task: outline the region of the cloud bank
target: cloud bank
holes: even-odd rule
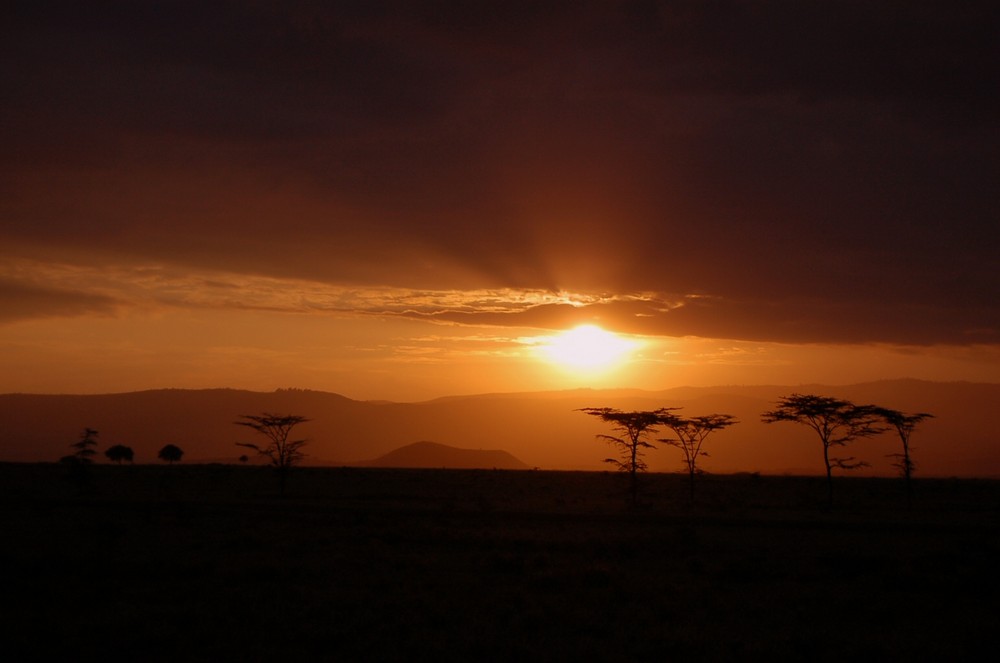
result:
[[[233,306],[403,316],[448,323],[551,328],[600,319],[633,333],[772,341],[925,344],[1000,343],[1000,285],[996,183],[1000,178],[995,10],[990,3],[787,3],[424,3],[55,3],[14,3],[3,26],[0,217],[4,320],[55,314],[113,313],[119,301],[186,306]],[[86,273],[77,283],[58,275],[68,265]],[[34,276],[9,266],[35,264]]]

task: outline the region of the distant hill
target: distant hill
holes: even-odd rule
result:
[[[498,450],[484,450],[459,448],[427,441],[420,441],[401,447],[370,461],[354,464],[359,466],[370,467],[419,468],[476,469],[529,469],[527,465],[506,451]]]
[[[450,447],[503,450],[533,468],[603,470],[610,448],[594,436],[612,432],[603,422],[576,410],[586,407],[614,407],[629,410],[679,407],[684,415],[723,413],[735,415],[741,423],[711,435],[706,444],[710,455],[700,463],[705,471],[813,474],[822,472],[821,448],[813,430],[791,423],[762,424],[759,416],[781,396],[796,392],[836,396],[911,412],[931,412],[937,417],[922,423],[911,438],[919,476],[1000,476],[1000,384],[944,383],[910,380],[895,380],[844,386],[823,385],[686,387],[660,391],[620,390],[581,390],[460,396],[415,403],[356,401],[337,394],[304,390],[281,390],[266,393],[225,389],[203,390],[160,390],[104,395],[0,395],[0,461],[54,461],[69,452],[84,426],[99,430],[99,452],[116,443],[133,447],[137,462],[155,462],[158,449],[170,442],[184,449],[184,462],[235,460],[247,451],[234,443],[253,441],[253,431],[232,424],[242,415],[266,412],[303,415],[310,419],[294,432],[310,441],[304,449],[309,464],[353,464],[378,459],[416,440],[431,440]],[[898,451],[898,439],[888,434],[854,443],[846,452],[872,464],[863,474],[894,474],[887,455]],[[665,446],[648,451],[647,460],[651,471],[680,471],[680,451]]]

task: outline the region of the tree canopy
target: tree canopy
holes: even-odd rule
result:
[[[119,465],[124,461],[133,462],[134,456],[134,451],[129,447],[121,444],[117,444],[108,448],[105,452],[106,457],[113,462],[117,462]]]
[[[301,460],[305,455],[301,450],[308,440],[288,440],[292,430],[296,425],[310,421],[306,417],[295,415],[275,415],[268,412],[261,415],[241,415],[242,421],[233,422],[237,425],[248,427],[265,436],[270,441],[266,445],[238,442],[237,445],[255,450],[256,452],[269,458],[272,465],[281,470],[287,469]]]
[[[184,452],[181,448],[173,444],[168,444],[162,447],[158,453],[158,458],[169,463],[179,462],[182,458]]]

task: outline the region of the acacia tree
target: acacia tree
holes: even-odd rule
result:
[[[133,450],[127,446],[118,444],[110,447],[104,452],[106,457],[113,462],[117,462],[120,466],[124,460],[133,463],[134,455]]]
[[[267,457],[278,472],[281,494],[284,495],[287,470],[301,460],[305,455],[301,450],[308,440],[289,440],[292,429],[297,425],[309,421],[306,417],[295,415],[277,415],[265,412],[261,415],[241,415],[242,421],[233,422],[237,425],[248,427],[265,436],[270,441],[265,445],[237,442],[237,446],[253,449],[259,454]]]
[[[854,457],[834,458],[830,456],[830,448],[844,446],[855,439],[875,435],[885,431],[878,424],[880,420],[875,407],[870,405],[857,405],[847,400],[809,394],[793,394],[779,399],[777,408],[762,414],[762,422],[790,421],[806,425],[816,431],[822,443],[827,482],[828,506],[832,506],[833,498],[832,467],[848,470],[866,466],[864,462],[856,461]]]
[[[684,456],[683,461],[689,476],[689,494],[692,502],[694,498],[695,486],[695,475],[701,472],[697,467],[698,457],[710,455],[702,448],[706,438],[714,431],[725,428],[738,422],[732,415],[724,414],[713,414],[687,418],[680,417],[669,412],[664,412],[659,419],[660,424],[674,432],[677,438],[662,438],[657,441],[681,449]]]
[[[184,453],[181,448],[173,444],[166,444],[158,453],[158,458],[170,464],[180,461]]]
[[[918,424],[934,415],[927,413],[906,414],[900,411],[886,408],[876,408],[875,412],[887,425],[896,430],[902,444],[902,453],[888,455],[898,460],[893,464],[900,472],[904,479],[907,495],[907,507],[911,506],[912,500],[912,489],[911,476],[916,467],[910,456],[911,448],[909,444],[910,435]]]
[[[604,440],[618,449],[620,459],[608,458],[603,461],[615,465],[620,471],[627,472],[630,478],[631,505],[636,506],[638,492],[637,473],[648,469],[643,457],[645,449],[654,448],[646,439],[661,422],[661,418],[667,414],[671,408],[666,408],[654,411],[623,411],[612,408],[601,408],[589,407],[578,410],[612,424],[613,431],[619,432],[619,436],[599,434],[595,437]]]

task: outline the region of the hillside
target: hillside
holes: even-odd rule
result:
[[[427,441],[419,441],[394,450],[373,460],[355,464],[366,467],[399,468],[493,469],[530,469],[527,465],[505,451],[458,448]]]
[[[265,412],[301,414],[311,419],[295,431],[308,440],[309,464],[354,464],[371,460],[422,439],[453,447],[504,450],[533,468],[602,470],[610,449],[594,436],[610,432],[600,421],[575,410],[585,407],[615,407],[625,409],[683,408],[682,414],[730,413],[742,422],[709,438],[703,468],[709,472],[819,473],[822,466],[820,445],[811,430],[791,423],[762,424],[759,417],[779,396],[796,392],[840,396],[909,412],[928,411],[937,416],[919,426],[912,439],[920,476],[1000,476],[1000,437],[994,411],[1000,400],[1000,385],[899,380],[844,386],[733,386],[673,389],[657,392],[630,390],[588,390],[453,397],[418,403],[364,402],[325,392],[286,390],[265,393],[234,390],[161,390],[105,395],[0,395],[0,461],[54,461],[64,455],[85,426],[100,430],[100,450],[112,444],[127,444],[135,450],[137,462],[155,462],[157,450],[169,442],[185,449],[185,461],[234,461],[243,451],[234,443],[252,440],[253,432],[232,424],[241,415]],[[897,451],[898,441],[889,434],[855,443],[847,452],[872,463],[868,474],[893,474],[887,455]],[[677,471],[682,467],[678,450],[658,447],[647,455],[651,471]]]

